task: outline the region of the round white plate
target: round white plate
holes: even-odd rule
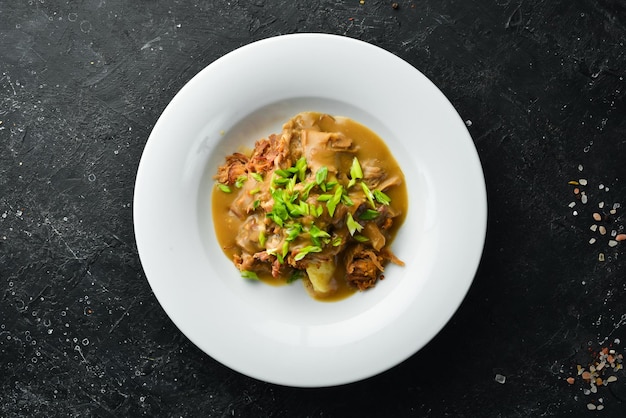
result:
[[[262,40],[237,49],[212,63],[187,83],[166,108],[149,137],[137,173],[134,202],[134,222],[139,255],[151,288],[169,317],[190,340],[210,356],[234,370],[264,381],[290,386],[315,387],[343,384],[373,376],[407,359],[432,339],[445,326],[468,292],[480,259],[485,238],[487,211],[485,185],[479,158],[463,121],[443,94],[414,67],[383,49],[350,38],[323,34],[294,34]],[[325,303],[310,299],[300,282],[279,288],[244,280],[221,250],[215,238],[210,202],[214,173],[227,155],[273,132],[279,132],[283,123],[296,113],[309,110],[347,116],[371,128],[385,140],[405,174],[410,197],[407,217],[391,248],[406,263],[405,267],[390,265],[378,286],[339,302]]]

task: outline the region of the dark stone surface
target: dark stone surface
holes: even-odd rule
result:
[[[367,416],[494,417],[587,416],[587,402],[605,405],[599,416],[626,417],[626,373],[617,371],[618,381],[587,396],[580,378],[571,386],[564,380],[594,359],[591,351],[610,345],[621,354],[626,342],[626,269],[624,243],[609,248],[606,237],[589,229],[601,201],[607,213],[614,203],[626,203],[626,5],[622,0],[494,1],[421,0],[392,2],[371,0],[224,1],[20,0],[0,4],[0,416]],[[169,320],[151,292],[136,253],[132,220],[133,180],[144,145],[155,121],[176,92],[197,72],[227,52],[252,41],[281,34],[310,31],[341,34],[379,45],[413,64],[439,86],[467,122],[483,163],[487,182],[490,216],[484,257],[470,293],[450,323],[428,346],[400,365],[372,379],[340,387],[310,390],[280,387],[251,379],[225,368],[192,345]],[[575,198],[569,180],[587,178],[588,203],[567,207]],[[609,231],[624,231],[623,207],[608,222]],[[496,373],[507,377],[504,385],[494,381]]]

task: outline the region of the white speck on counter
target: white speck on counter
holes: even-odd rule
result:
[[[499,383],[502,384],[504,384],[506,381],[506,376],[500,374],[496,374],[494,380]]]

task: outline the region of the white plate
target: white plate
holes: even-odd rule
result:
[[[151,288],[169,317],[194,344],[218,361],[235,370],[258,379],[283,385],[307,387],[331,386],[361,380],[393,367],[419,350],[441,330],[459,306],[471,284],[481,256],[486,229],[487,206],[484,180],[479,158],[464,123],[443,94],[414,67],[383,49],[349,38],[323,34],[294,34],[267,39],[244,46],[213,62],[187,83],[168,105],[150,135],[138,169],[134,202],[134,222],[139,255]],[[209,198],[217,166],[241,144],[252,146],[255,140],[280,130],[283,123],[299,111],[311,110],[350,117],[374,130],[385,140],[405,173],[409,195],[409,213],[391,249],[407,264],[404,268],[391,265],[377,287],[333,304],[311,300],[300,283],[279,288],[243,280],[216,243]]]

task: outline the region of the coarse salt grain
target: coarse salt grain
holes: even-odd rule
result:
[[[589,244],[593,244],[597,241],[596,240],[595,238],[591,238],[589,241]]]
[[[615,209],[611,209],[613,210],[610,210],[610,214],[615,215],[616,214],[616,210]]]
[[[611,247],[615,247],[618,243],[617,241],[613,240],[609,240],[608,244],[610,248]]]
[[[506,381],[506,377],[500,374],[496,374],[494,380],[499,383],[502,384],[504,384]]]
[[[609,383],[611,383],[616,381],[619,379],[615,376],[610,376],[605,380]]]
[[[598,259],[600,262],[604,262],[605,261],[605,257],[604,253],[599,253],[598,258]]]
[[[596,212],[597,213],[593,213],[593,219],[597,221],[601,221],[602,218],[600,214]]]
[[[568,206],[571,208],[573,208],[576,204],[575,200],[574,202],[573,200],[572,202],[570,202]]]
[[[583,165],[579,165],[578,168],[579,171],[583,171]]]
[[[598,405],[596,409],[599,410],[600,410],[604,409],[604,405]]]
[[[604,187],[604,186],[605,185],[601,184],[598,186],[601,191]]]
[[[579,181],[578,181],[580,185],[586,186],[588,183],[586,179],[579,179]]]
[[[599,202],[598,206],[601,210],[603,208],[605,203],[603,202]]]
[[[587,406],[588,409],[591,410],[595,410],[597,409],[596,405],[592,403],[588,403]]]
[[[596,224],[594,224],[590,226],[590,230],[594,232],[597,231],[598,227],[598,225]]]
[[[588,198],[586,194],[584,192],[581,196],[581,201],[584,205],[585,204],[588,202]]]
[[[603,225],[599,226],[599,232],[601,235],[605,235],[606,233],[606,229]]]

